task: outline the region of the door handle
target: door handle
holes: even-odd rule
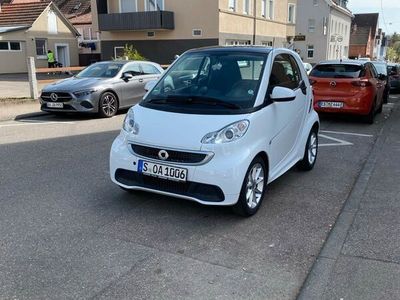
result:
[[[139,79],[139,82],[142,83],[143,81],[143,79]]]

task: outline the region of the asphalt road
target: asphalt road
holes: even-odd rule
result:
[[[373,125],[367,125],[352,118],[323,118],[318,161],[314,170],[308,173],[292,170],[269,186],[263,205],[255,217],[245,219],[232,214],[229,208],[207,207],[181,200],[145,193],[128,194],[110,182],[108,171],[108,158],[110,146],[122,123],[123,114],[108,120],[77,116],[58,117],[50,116],[0,123],[0,299],[65,299],[69,298],[136,299],[295,299],[300,290],[360,172],[390,111],[389,104]]]

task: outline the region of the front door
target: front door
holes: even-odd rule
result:
[[[144,86],[145,86],[145,82],[142,70],[140,67],[139,63],[135,62],[134,63],[130,63],[125,66],[123,73],[129,73],[133,75],[133,78],[129,80],[125,80],[122,92],[123,96],[123,100],[120,106],[131,106],[139,102],[142,98],[145,93]]]
[[[62,64],[62,66],[66,67],[70,66],[69,54],[69,50],[67,45],[56,45],[56,58],[57,62]]]
[[[270,125],[274,133],[271,140],[269,141],[270,147],[270,161],[272,169],[285,167],[285,160],[295,149],[299,135],[301,131],[305,117],[307,104],[307,96],[302,89],[302,75],[299,67],[294,57],[289,54],[278,54],[274,60],[270,78],[268,92],[272,93],[273,88],[277,86],[293,89],[296,95],[295,100],[287,102],[276,102],[270,104],[271,115]]]

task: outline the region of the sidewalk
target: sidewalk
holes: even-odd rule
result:
[[[400,299],[400,103],[396,103],[391,116],[385,125],[357,181],[351,194],[308,277],[302,289],[298,299],[332,299],[355,300]]]
[[[38,100],[17,100],[13,103],[9,102],[2,103],[1,99],[0,101],[0,121],[12,120],[19,116],[29,114],[29,115],[34,114],[46,114],[43,112],[41,112],[40,108],[40,104]]]

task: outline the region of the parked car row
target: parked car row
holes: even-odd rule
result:
[[[232,206],[237,213],[246,216],[254,215],[262,203],[267,185],[296,165],[303,170],[311,170],[315,165],[318,153],[319,112],[363,115],[368,123],[373,123],[375,114],[381,112],[383,104],[388,96],[392,80],[396,79],[400,70],[395,66],[388,69],[385,64],[365,60],[325,61],[313,67],[303,64],[298,54],[290,50],[259,47],[215,47],[191,50],[178,57],[166,72],[157,64],[149,62],[125,61],[100,62],[92,65],[74,77],[52,84],[44,89],[41,96],[41,110],[53,112],[93,112],[107,118],[115,115],[119,108],[131,107],[125,117],[121,131],[112,146],[110,156],[110,179],[123,189],[129,191],[140,190],[176,197],[208,205]]]

